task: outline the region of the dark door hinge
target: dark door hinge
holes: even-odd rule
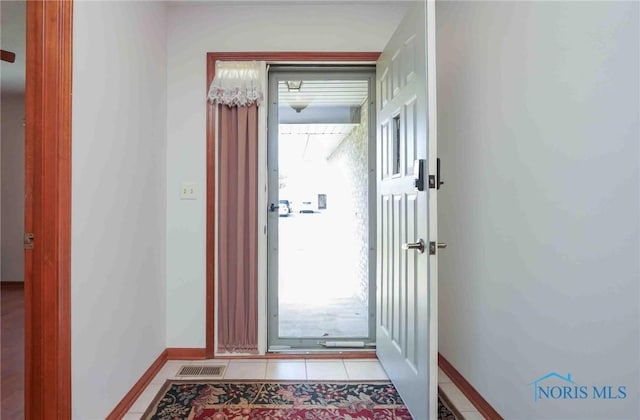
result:
[[[34,234],[32,233],[25,233],[24,236],[24,249],[30,250],[34,248]]]

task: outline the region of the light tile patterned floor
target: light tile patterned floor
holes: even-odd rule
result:
[[[482,420],[484,418],[467,398],[451,380],[439,367],[438,370],[438,383],[439,387],[457,411],[458,410],[465,420]]]
[[[373,359],[343,359],[323,360],[277,359],[248,359],[238,360],[217,359],[213,360],[167,361],[123,419],[127,420],[140,419],[165,381],[169,379],[175,379],[180,367],[185,365],[224,364],[226,368],[222,379],[285,380],[388,380],[386,373],[378,361]],[[443,372],[439,369],[439,386],[446,392],[449,399],[467,420],[474,420],[483,418]],[[178,379],[206,379],[206,377],[190,378],[186,376]]]

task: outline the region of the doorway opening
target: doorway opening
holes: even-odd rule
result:
[[[375,172],[375,66],[319,66],[273,66],[269,69],[268,148],[267,152],[269,213],[268,218],[268,348],[271,352],[347,348],[372,350],[375,346],[375,324],[376,318],[375,283],[376,258],[375,235],[376,207],[374,202],[376,183]]]

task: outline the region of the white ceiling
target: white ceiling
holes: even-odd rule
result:
[[[10,63],[2,61],[0,65],[0,86],[2,93],[23,93],[25,84],[25,74],[26,28],[26,4],[25,0],[12,1],[0,0],[0,44],[2,49],[16,53],[16,58],[14,63]]]
[[[305,124],[287,124],[279,123],[279,152],[281,164],[285,165],[306,162],[313,162],[325,160],[329,157],[342,141],[358,124],[335,124],[327,123]],[[369,95],[368,80],[309,80],[303,76],[294,80],[302,80],[300,91],[289,91],[285,80],[278,83],[278,100],[280,104],[286,104],[290,106],[301,105],[308,105],[328,107],[360,107]]]
[[[0,0],[0,48],[16,53],[16,63],[1,62],[0,67],[0,87],[3,93],[13,93],[24,92],[25,76],[26,28],[26,0]],[[394,0],[344,0],[340,1],[328,0],[213,0],[188,1],[166,1],[165,4],[175,6],[202,3],[210,3],[224,5],[263,5],[302,4],[311,5],[315,4],[327,6],[331,4],[342,5],[351,3],[358,6],[391,4],[398,9],[406,9],[412,1]]]
[[[325,160],[329,157],[342,141],[358,124],[279,124],[279,158],[281,169],[287,172],[292,166],[295,167],[313,162],[320,162]]]
[[[308,105],[312,103],[316,105],[360,106],[368,96],[368,80],[305,80],[303,79],[300,91],[288,91],[287,84],[285,81],[279,83],[278,90],[279,102],[289,104],[299,104]]]

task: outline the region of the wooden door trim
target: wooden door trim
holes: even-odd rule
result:
[[[208,358],[213,358],[215,353],[215,297],[214,293],[215,261],[215,221],[216,217],[215,196],[216,169],[215,164],[215,108],[207,103],[206,142],[206,158],[207,162],[206,189],[206,302],[206,344],[205,353]],[[207,92],[215,74],[215,64],[217,60],[251,61],[257,60],[272,62],[309,63],[347,63],[367,63],[376,62],[381,52],[209,52],[206,57],[207,67],[207,76],[205,90]]]
[[[71,210],[71,146],[72,32],[73,0],[33,0],[26,3],[26,71],[25,108],[26,120],[25,139],[26,145],[25,180],[25,230],[35,234],[34,249],[25,253],[25,418],[44,419],[71,419],[70,258]]]
[[[125,395],[117,405],[106,418],[106,420],[115,420],[122,419],[127,413],[143,392],[145,391],[152,381],[168,360],[168,349],[164,349],[160,354],[152,363],[139,379]]]

